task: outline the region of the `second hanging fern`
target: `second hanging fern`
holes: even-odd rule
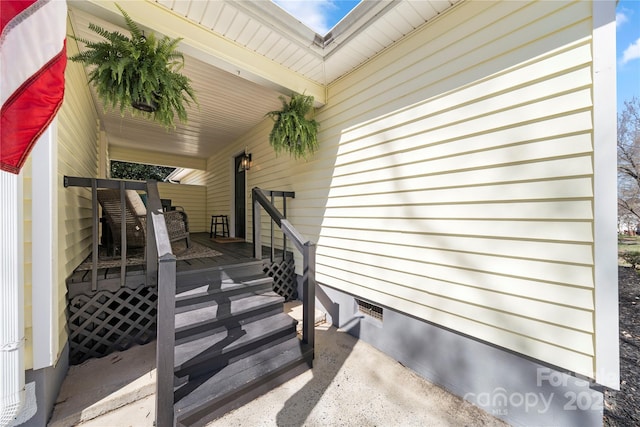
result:
[[[274,125],[269,136],[269,142],[277,154],[283,151],[288,153],[295,158],[304,158],[306,159],[316,151],[318,147],[317,135],[319,126],[315,119],[306,117],[313,112],[314,97],[302,94],[293,94],[289,102],[282,96],[279,97],[283,106],[282,110],[272,111],[266,114],[274,120]]]

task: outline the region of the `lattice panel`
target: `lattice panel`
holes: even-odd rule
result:
[[[274,262],[270,265],[265,265],[264,272],[274,279],[273,290],[280,295],[284,297],[286,301],[297,299],[297,283],[295,273],[295,265],[292,257],[279,262]]]
[[[140,344],[148,343],[155,338],[156,332],[157,292],[156,288],[142,286],[135,289],[121,288],[115,292],[103,290],[95,292],[91,295],[77,295],[68,303],[70,338],[70,364],[77,364],[94,357],[99,358],[112,352],[125,350],[135,343]]]

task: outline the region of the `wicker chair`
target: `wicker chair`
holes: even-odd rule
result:
[[[134,190],[125,190],[125,219],[127,248],[143,248],[146,243],[146,222],[147,210],[139,194]],[[115,189],[100,189],[98,193],[98,200],[103,210],[103,214],[111,230],[114,243],[117,247],[121,245],[121,210],[120,191]],[[185,240],[187,248],[191,246],[187,213],[181,208],[177,206],[177,210],[164,212],[170,242]]]

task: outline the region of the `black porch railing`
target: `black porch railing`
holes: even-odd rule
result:
[[[147,261],[147,276],[150,281],[157,275],[158,297],[157,316],[156,371],[156,427],[174,426],[174,358],[175,336],[175,306],[176,284],[176,258],[172,251],[166,224],[156,182],[151,180],[147,185],[147,222],[148,226],[146,251]],[[153,268],[157,268],[157,271],[148,272]]]
[[[273,202],[275,197],[283,197],[283,209],[286,213],[286,198],[295,196],[294,192],[272,191],[266,191],[256,187],[252,189],[253,211],[253,225],[254,257],[260,258],[262,253],[261,216],[262,208],[267,212],[271,221],[271,261],[273,261],[274,253],[274,224],[278,226],[284,234],[283,245],[283,256],[286,256],[287,239],[291,240],[296,249],[302,254],[303,260],[302,289],[303,316],[302,341],[313,348],[315,337],[314,333],[315,319],[315,269],[316,247],[314,243],[305,239],[276,207]]]
[[[99,223],[97,190],[103,188],[120,190],[121,227],[120,262],[120,286],[126,286],[127,251],[125,191],[130,190],[145,191],[147,195],[147,206],[145,254],[146,287],[157,287],[157,318],[156,365],[157,369],[156,398],[156,427],[173,426],[174,416],[173,411],[175,320],[176,258],[172,250],[156,181],[141,182],[64,176],[64,187],[83,187],[91,189],[92,211],[93,218],[92,227],[93,234],[92,247],[92,291],[98,291],[97,273],[99,252],[98,231]]]
[[[92,251],[91,268],[92,276],[91,291],[98,291],[98,276],[97,272],[98,268],[99,252],[99,229],[100,217],[98,207],[98,189],[114,189],[120,191],[121,226],[120,247],[120,286],[124,286],[126,279],[127,253],[127,228],[126,224],[127,218],[125,200],[125,190],[147,191],[147,184],[143,182],[118,180],[64,176],[64,187],[82,187],[91,189],[92,225]]]
[[[89,178],[65,177],[65,187],[84,187],[90,189],[93,219],[92,264],[92,290],[99,293],[102,282],[98,283],[99,225],[98,189],[105,188],[119,190],[121,236],[120,245],[120,286],[123,288],[132,285],[127,282],[127,247],[125,203],[126,190],[132,190],[147,192],[145,247],[145,287],[155,288],[157,292],[156,365],[157,369],[156,400],[156,427],[174,426],[174,359],[175,335],[176,258],[172,251],[168,232],[156,181],[138,182]],[[286,198],[295,196],[289,192],[264,192],[256,187],[253,191],[254,211],[253,219],[255,259],[262,259],[261,228],[261,206],[268,213],[271,221],[271,259],[275,256],[273,230],[276,225],[283,231],[282,245],[284,257],[287,257],[287,242],[290,241],[302,255],[303,261],[302,287],[303,291],[303,318],[302,341],[313,349],[314,340],[315,286],[315,260],[316,248],[314,243],[305,240],[276,207],[274,203],[274,197],[283,197],[282,208],[286,213]]]

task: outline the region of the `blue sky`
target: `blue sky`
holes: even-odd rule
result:
[[[617,66],[617,98],[618,112],[622,109],[625,101],[630,99],[634,96],[640,98],[640,0],[620,0],[617,7],[616,23],[617,31],[617,44],[616,48]],[[324,35],[354,7],[358,4],[360,0],[274,0],[277,4],[318,33]]]
[[[629,100],[634,96],[640,98],[640,0],[622,0],[618,3],[616,19],[617,35],[617,93],[618,113],[623,107],[625,100]]]
[[[319,34],[324,35],[361,1],[359,0],[272,0],[277,4],[291,14],[296,17],[310,28]]]

